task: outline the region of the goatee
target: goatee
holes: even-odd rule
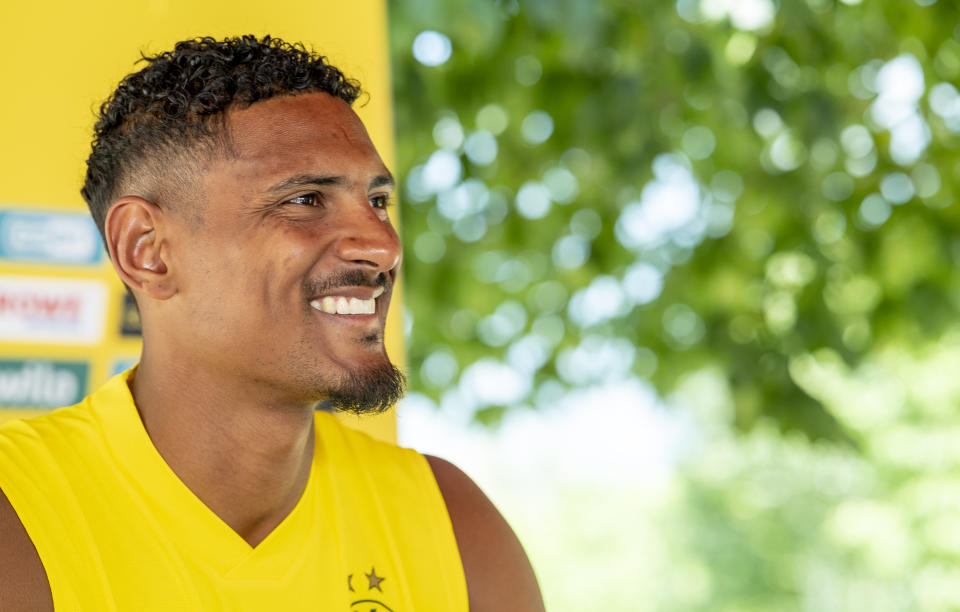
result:
[[[347,412],[359,415],[378,414],[383,413],[400,400],[406,391],[406,377],[392,362],[381,366],[362,371],[351,372],[343,377],[336,388],[329,390],[327,400],[321,404],[321,408],[333,411]]]

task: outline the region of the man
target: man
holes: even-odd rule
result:
[[[385,409],[402,395],[403,378],[388,360],[383,343],[384,320],[401,259],[400,243],[386,213],[395,183],[350,106],[360,93],[358,86],[315,54],[276,39],[245,37],[218,41],[206,38],[178,43],[173,51],[145,59],[146,67],[126,77],[100,111],[83,194],[103,235],[114,267],[137,301],[144,331],[140,366],[114,379],[80,404],[31,421],[13,421],[0,429],[0,611],[74,610],[255,610],[452,611],[469,610],[543,610],[532,568],[509,526],[474,483],[450,463],[375,441],[341,426],[317,404],[360,413]]]

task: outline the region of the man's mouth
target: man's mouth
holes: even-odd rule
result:
[[[367,298],[347,295],[332,295],[315,298],[309,302],[310,306],[319,311],[330,314],[347,315],[367,315],[376,313],[376,299],[385,292],[383,286],[373,289],[371,297]],[[363,292],[370,294],[369,290]]]

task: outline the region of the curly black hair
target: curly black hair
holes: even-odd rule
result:
[[[194,167],[206,156],[231,152],[225,128],[226,112],[278,96],[323,92],[339,98],[352,105],[361,93],[360,85],[327,62],[326,58],[308,50],[300,43],[291,44],[277,38],[246,35],[221,40],[205,37],[178,42],[172,51],[141,57],[146,67],[125,77],[114,92],[100,107],[84,183],[81,192],[102,235],[109,206],[122,190],[132,189],[155,202],[179,200],[177,189],[191,182]]]

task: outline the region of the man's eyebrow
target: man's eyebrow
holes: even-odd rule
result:
[[[388,186],[395,187],[395,180],[389,172],[383,175],[379,175],[373,179],[371,181],[367,189],[374,189],[379,187]]]
[[[268,192],[282,192],[292,188],[313,186],[311,187],[342,186],[348,184],[346,178],[342,176],[325,176],[319,175],[301,174],[286,179],[268,188]]]
[[[305,187],[326,187],[330,186],[339,187],[346,186],[349,182],[346,177],[340,176],[328,176],[305,174],[300,174],[284,180],[268,188],[268,192],[282,192],[292,188]],[[379,175],[372,179],[367,188],[372,189],[385,186],[395,186],[395,180],[389,172],[387,174]]]

